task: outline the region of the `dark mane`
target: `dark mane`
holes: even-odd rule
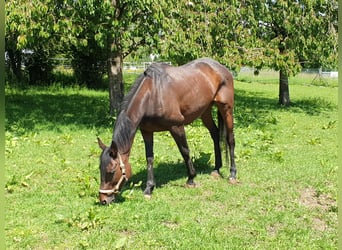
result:
[[[144,77],[145,77],[144,74],[140,74],[136,80],[135,81],[130,90],[125,96],[123,101],[121,104],[120,111],[115,123],[114,128],[112,139],[116,144],[121,153],[125,153],[128,149],[130,146],[131,140],[133,137],[136,131],[133,127],[133,123],[132,122],[126,114],[126,112],[131,100],[132,99],[139,88]]]
[[[162,79],[164,82],[167,75],[165,68],[169,66],[167,63],[153,63],[141,74],[137,78],[129,91],[125,96],[122,103],[121,104],[121,111],[123,110],[127,110],[128,106],[129,106],[130,102],[135,95],[145,77],[149,77],[153,79],[153,84],[158,84],[162,82]]]
[[[131,144],[136,131],[134,127],[132,122],[126,114],[125,110],[122,110],[119,115],[115,123],[113,135],[112,139],[116,144],[121,153],[125,153],[128,151]]]
[[[169,66],[167,63],[153,63],[145,70],[144,75],[153,78],[164,76],[167,74],[165,69]]]
[[[120,112],[115,123],[113,136],[112,139],[116,144],[119,149],[124,151],[123,154],[128,149],[132,142],[131,141],[135,134],[136,130],[134,127],[132,122],[126,114],[128,108],[131,101],[134,97],[142,83],[145,77],[149,77],[153,79],[153,83],[160,83],[163,77],[165,79],[166,74],[165,67],[170,65],[164,63],[155,63],[150,66],[141,74],[137,78],[129,91],[125,96],[123,101],[121,104]]]
[[[126,110],[127,110],[129,104],[131,100],[135,94],[136,92],[139,88],[141,83],[145,76],[144,74],[140,74],[136,80],[135,81],[128,93],[125,96],[122,103],[121,104],[121,111]]]

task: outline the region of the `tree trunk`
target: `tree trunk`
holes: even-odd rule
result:
[[[279,78],[280,78],[279,85],[279,103],[280,105],[289,106],[290,104],[289,86],[288,81],[288,76],[281,70],[280,69]]]
[[[108,77],[109,83],[109,87],[110,109],[110,115],[115,116],[117,116],[119,111],[120,105],[123,99],[124,94],[123,73],[122,68],[123,70],[123,60],[122,56],[120,52],[113,52],[110,48],[109,53],[109,59],[107,63]]]
[[[121,41],[119,37],[112,37],[110,34],[107,38],[108,46],[108,57],[107,66],[109,86],[110,110],[110,115],[117,117],[120,107],[122,101],[124,96],[123,71],[123,56],[121,50]],[[118,0],[111,0],[111,4],[115,10],[115,20],[119,21],[123,11],[123,7]]]

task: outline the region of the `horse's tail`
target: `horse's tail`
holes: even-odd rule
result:
[[[227,129],[221,113],[217,110],[218,123],[219,135],[221,147],[221,150],[223,146],[226,163],[227,167],[228,165],[228,151],[227,134]]]

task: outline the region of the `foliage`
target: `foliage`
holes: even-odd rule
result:
[[[179,63],[183,63],[195,58],[206,56],[214,57],[232,69],[237,69],[243,65],[249,65],[259,69],[266,67],[286,72],[288,76],[295,75],[299,70],[301,65],[313,67],[322,67],[327,66],[335,68],[337,64],[337,1],[294,1],[290,2],[281,0],[282,1],[208,1],[204,3],[200,1],[176,1],[172,3],[168,2],[164,9],[166,18],[164,27],[165,37],[163,41],[168,57]]]
[[[6,48],[17,49],[34,48],[35,45],[40,44],[44,44],[45,41],[51,37],[54,23],[54,14],[51,7],[51,1],[34,1],[36,2],[21,0],[17,0],[13,1],[7,1],[6,4]]]
[[[256,37],[262,41],[263,49],[262,56],[253,63],[256,68],[270,67],[276,70],[282,70],[289,76],[297,74],[303,65],[307,67],[325,67],[336,68],[337,64],[337,14],[338,6],[337,1],[287,1],[282,0],[278,1],[269,1],[255,9],[249,21],[255,23],[254,30]]]
[[[107,66],[108,62],[114,59],[112,53],[116,56],[118,55],[124,58],[128,55],[136,50],[143,45],[153,46],[155,39],[158,39],[158,25],[159,17],[153,1],[101,1],[97,0],[85,1],[74,1],[64,0],[62,12],[64,18],[60,20],[60,25],[62,32],[69,34],[64,38],[65,42],[69,43],[73,59],[73,65],[76,73],[81,82],[86,82],[88,86],[93,87],[97,86],[101,80],[104,73],[109,74]]]
[[[194,59],[205,56],[214,58],[226,65],[231,69],[238,71],[241,65],[248,64],[248,56],[241,52],[245,47],[252,49],[256,46],[250,33],[250,29],[246,28],[245,20],[248,14],[248,10],[244,4],[238,1],[207,1],[204,3],[201,1],[183,1],[180,3],[177,1],[173,1],[173,5],[168,2],[168,7],[164,9],[166,18],[164,25],[165,37],[162,42],[163,49],[167,54],[167,58],[172,60],[177,64],[182,64]]]
[[[27,55],[24,61],[25,68],[28,73],[29,80],[28,78],[28,80],[31,85],[48,84],[52,81],[53,75],[52,73],[53,69],[53,64],[51,58],[51,54],[49,54],[41,48],[36,48],[33,52],[32,54]]]
[[[63,88],[57,85],[46,88],[37,87],[26,89],[6,88],[6,148],[5,225],[6,247],[10,249],[123,249],[225,249],[289,249],[336,249],[337,245],[337,132],[337,87],[326,87],[310,86],[297,83],[292,86],[293,104],[290,108],[279,107],[272,101],[278,90],[277,84],[236,82],[235,111],[236,156],[239,184],[235,186],[227,184],[228,168],[222,167],[223,179],[214,179],[209,175],[214,165],[213,147],[209,133],[198,121],[186,128],[189,145],[197,172],[197,188],[185,189],[186,169],[178,149],[169,133],[159,133],[155,135],[155,171],[157,186],[151,200],[145,200],[141,191],[146,184],[146,164],[142,138],[138,133],[134,141],[131,157],[134,175],[123,191],[118,202],[109,206],[98,206],[99,171],[98,164],[100,150],[96,142],[97,135],[109,143],[112,135],[112,121],[107,115],[106,92],[74,87]],[[125,80],[132,84],[134,78]]]
[[[71,55],[76,75],[80,82],[86,82],[89,87],[97,87],[101,81],[103,74],[107,71],[110,92],[111,112],[119,106],[124,92],[122,70],[123,61],[129,54],[144,53],[142,54],[159,53],[163,59],[171,60],[174,64],[182,64],[196,58],[205,56],[212,57],[237,72],[242,65],[249,65],[256,68],[256,72],[265,67],[280,71],[280,104],[290,104],[288,77],[296,75],[302,66],[335,68],[337,64],[337,15],[338,5],[336,0],[312,0],[294,1],[276,0],[258,1],[254,0],[236,1],[204,1],[197,0],[167,1],[145,0],[106,1],[94,0],[79,1],[67,0],[40,0],[33,3],[22,0],[6,1],[6,49],[11,60],[11,69],[20,79],[21,53],[22,48],[32,48],[42,60],[36,60],[31,75],[46,76],[44,72],[52,70],[49,63],[48,59],[59,49],[66,54]]]
[[[101,85],[103,75],[106,71],[106,49],[104,47],[103,43],[98,43],[96,39],[101,35],[105,35],[100,32],[107,28],[106,23],[110,17],[106,17],[110,7],[107,1],[62,1],[61,8],[62,16],[58,23],[59,31],[60,32],[68,35],[63,37],[63,44],[65,44],[69,55],[72,59],[72,65],[77,79],[80,83],[84,83],[91,88],[95,88]]]
[[[213,57],[234,71],[239,71],[240,66],[247,65],[257,68],[256,72],[265,67],[280,71],[279,78],[279,103],[285,105],[290,104],[288,77],[296,75],[303,65],[313,67],[323,67],[327,66],[335,68],[337,64],[337,1],[318,1],[314,0],[304,1],[255,1],[250,1],[201,1],[182,1],[179,5],[178,1],[173,1],[173,5],[168,3],[166,23],[164,45],[164,49],[170,58],[177,63],[183,63],[195,58],[203,56]]]
[[[13,1],[6,1],[6,25],[5,46],[9,56],[11,71],[16,75],[17,80],[21,81],[21,67],[24,62],[23,53],[22,52],[25,48],[31,50],[33,54],[29,55],[25,63],[28,68],[29,79],[31,83],[34,83],[42,81],[48,82],[50,79],[52,69],[52,65],[50,58],[54,56],[58,47],[56,40],[59,40],[55,33],[56,29],[56,21],[58,15],[54,5],[54,1],[46,0],[36,1],[17,0]]]

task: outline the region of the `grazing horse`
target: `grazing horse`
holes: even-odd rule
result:
[[[230,171],[229,182],[236,183],[236,170],[234,158],[234,152],[235,142],[233,130],[233,118],[234,90],[232,74],[222,65],[216,61],[208,58],[202,58],[190,62],[182,66],[175,67],[162,63],[154,63],[142,73],[137,79],[129,92],[125,97],[115,124],[111,145],[107,147],[98,137],[98,143],[102,151],[100,158],[100,169],[101,181],[99,193],[100,204],[108,204],[115,201],[115,197],[120,191],[125,182],[132,176],[131,167],[129,160],[130,153],[136,131],[139,127],[144,141],[147,164],[147,183],[144,191],[145,197],[150,197],[156,184],[153,171],[153,133],[160,131],[170,131],[186,164],[188,177],[186,184],[194,187],[195,170],[189,154],[190,153],[186,138],[184,127],[200,117],[204,125],[209,131],[214,143],[215,159],[215,167],[212,174],[218,176],[222,163],[220,144],[220,135],[224,131],[224,140],[227,153],[227,142],[229,146],[230,162]],[[212,106],[217,105],[219,126],[217,127],[212,116]]]

